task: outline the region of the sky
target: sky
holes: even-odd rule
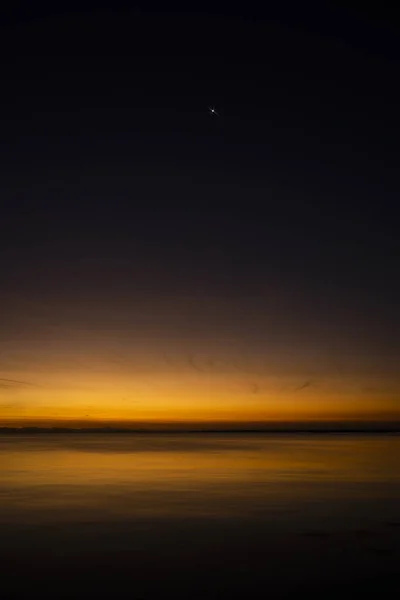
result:
[[[0,26],[2,74],[0,157],[0,425],[184,422],[257,423],[341,420],[373,421],[400,420],[399,332],[399,286],[398,78],[399,54],[392,15],[379,11],[325,8],[222,9],[211,7],[162,10],[97,3],[97,10],[85,3],[7,11]],[[219,116],[211,115],[208,107],[215,106]]]

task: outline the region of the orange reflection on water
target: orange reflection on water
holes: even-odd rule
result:
[[[112,566],[119,581],[120,569],[127,573],[125,582],[131,585],[133,567],[135,584],[142,577],[143,589],[155,580],[159,565],[164,565],[166,574],[177,568],[173,589],[187,570],[200,566],[183,597],[191,597],[192,581],[200,581],[205,572],[228,568],[224,584],[236,589],[236,580],[232,578],[245,564],[249,577],[241,595],[245,596],[250,581],[268,571],[268,589],[281,589],[282,581],[290,581],[300,573],[308,581],[331,566],[324,589],[342,569],[344,577],[354,569],[365,572],[365,548],[371,536],[394,548],[390,569],[397,568],[395,549],[400,495],[400,436],[357,435],[159,434],[125,435],[0,435],[0,550],[6,555],[12,545],[17,555],[25,553],[36,569],[44,565],[47,578],[49,558],[58,555],[62,580],[68,581],[74,568],[80,574],[93,564],[93,581],[98,581],[100,563],[106,572]],[[271,588],[270,573],[276,574],[275,588]],[[162,589],[147,597],[162,597]],[[373,554],[367,572],[377,559]],[[377,568],[388,560],[385,554]],[[295,586],[287,598],[297,593]],[[165,579],[159,577],[164,590]]]
[[[70,435],[64,436],[11,436],[2,438],[0,448],[2,459],[0,480],[22,485],[75,483],[87,485],[125,481],[149,484],[153,481],[160,485],[163,481],[172,487],[177,480],[199,481],[206,482],[221,478],[225,481],[247,481],[253,478],[266,481],[293,480],[302,481],[311,479],[364,481],[379,478],[384,474],[397,478],[398,474],[400,442],[399,436],[306,435],[261,435],[203,434],[102,436],[94,435]]]

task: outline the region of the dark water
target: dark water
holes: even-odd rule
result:
[[[9,598],[267,598],[292,598],[303,593],[314,598],[352,597],[369,592],[396,597],[400,592],[400,435],[244,435],[231,434],[149,435],[70,435],[0,436],[0,597]]]

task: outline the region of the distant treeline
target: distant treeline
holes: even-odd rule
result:
[[[400,433],[400,423],[395,424],[379,425],[372,424],[368,426],[363,425],[357,426],[344,424],[340,426],[332,427],[327,426],[323,427],[282,427],[248,428],[214,428],[210,427],[182,428],[166,428],[160,429],[152,428],[144,429],[104,427],[94,428],[42,427],[0,427],[0,435],[3,434],[163,434],[210,433],[244,433],[248,434],[273,433],[285,434],[302,433],[308,434],[337,433]]]

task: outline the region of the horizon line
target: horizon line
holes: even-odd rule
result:
[[[94,433],[129,433],[133,434],[146,433],[268,433],[372,433],[400,433],[400,422],[353,423],[308,423],[303,425],[286,423],[277,424],[266,426],[235,426],[231,425],[224,427],[213,425],[181,426],[172,423],[168,425],[160,426],[133,427],[103,426],[80,427],[56,426],[0,426],[0,433]]]

